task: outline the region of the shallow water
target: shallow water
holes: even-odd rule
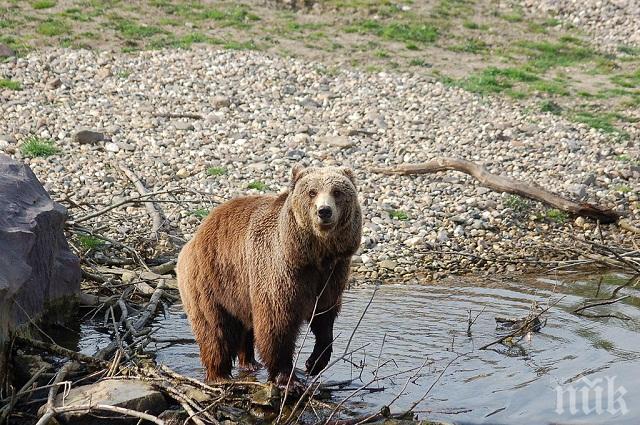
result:
[[[607,296],[624,278],[615,275],[593,280],[536,279],[525,283],[493,281],[471,283],[463,280],[432,285],[390,284],[380,286],[350,344],[349,351],[362,347],[345,361],[339,361],[322,376],[322,380],[355,379],[350,387],[355,388],[378,377],[368,388],[385,388],[379,392],[362,392],[350,398],[345,406],[354,412],[373,412],[395,399],[391,406],[392,412],[407,409],[433,386],[416,410],[421,418],[460,423],[499,423],[640,424],[640,291],[636,288],[624,288],[618,295],[630,294],[630,298],[612,305],[590,309],[589,313],[624,315],[630,319],[581,317],[570,312],[587,298]],[[496,329],[495,316],[526,316],[535,300],[543,307],[557,302],[544,316],[548,320],[540,332],[532,333],[511,347],[496,345],[493,350],[477,350],[481,346],[502,336],[504,332]],[[336,321],[334,359],[342,354],[355,326],[372,296],[374,285],[348,289],[342,313]],[[187,375],[202,378],[203,372],[195,343],[158,344],[157,361]],[[180,305],[170,307],[167,317],[159,320],[160,331],[156,335],[159,339],[190,338],[191,332]],[[86,351],[91,352],[106,341],[105,336],[85,328],[79,345]],[[313,339],[310,334],[300,355],[299,368],[303,366]],[[471,328],[471,336],[466,335],[469,309],[474,317],[482,311]],[[336,402],[350,395],[351,390],[333,393]],[[257,377],[264,380],[266,375],[262,370]]]

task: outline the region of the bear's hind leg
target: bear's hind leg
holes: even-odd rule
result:
[[[240,344],[238,350],[238,359],[239,361],[238,366],[243,369],[250,371],[254,371],[258,370],[261,366],[261,364],[255,360],[254,347],[254,334],[252,329],[244,329],[240,340]]]
[[[194,331],[194,335],[200,348],[200,356],[206,372],[205,377],[206,381],[218,381],[230,378],[233,362],[236,352],[240,327],[238,321],[230,315],[220,305],[212,305],[205,310],[199,310],[194,314],[192,319],[194,323],[192,327]]]

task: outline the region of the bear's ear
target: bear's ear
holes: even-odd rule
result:
[[[290,190],[293,190],[297,182],[302,176],[305,169],[301,164],[295,164],[292,170],[292,174],[290,186]]]
[[[351,168],[347,167],[340,167],[340,172],[344,174],[350,180],[355,187],[356,185],[356,179],[354,171]]]

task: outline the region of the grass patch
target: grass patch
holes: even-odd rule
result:
[[[373,20],[366,20],[345,29],[347,32],[370,33],[389,40],[408,42],[415,42],[430,43],[435,41],[438,36],[438,32],[437,28],[429,24],[419,23],[409,23],[397,22],[386,24]]]
[[[621,184],[614,187],[614,190],[620,193],[628,193],[632,190],[630,186],[623,184]]]
[[[77,238],[79,244],[85,251],[98,249],[104,246],[105,242],[101,239],[91,235],[78,235]]]
[[[234,41],[228,41],[223,43],[223,48],[233,50],[259,50],[258,46],[252,41],[246,41],[242,42]]]
[[[32,158],[39,157],[47,157],[55,154],[59,152],[59,149],[54,145],[53,141],[41,138],[37,136],[33,135],[26,139],[26,140],[22,145],[20,149],[23,156]]]
[[[556,209],[548,209],[545,214],[545,217],[550,220],[557,223],[563,223],[567,221],[569,217],[569,216],[566,212]]]
[[[52,8],[52,7],[56,6],[57,2],[54,0],[39,0],[32,2],[32,7],[37,10],[44,9]]]
[[[488,46],[484,41],[477,39],[467,39],[463,44],[451,46],[450,50],[457,52],[461,52],[477,54],[486,50],[487,50]]]
[[[633,73],[627,74],[616,75],[611,78],[611,81],[615,84],[625,88],[636,88],[640,87],[640,69],[639,69]]]
[[[433,16],[437,18],[444,18],[446,19],[464,16],[473,13],[473,8],[474,0],[440,0],[434,9]]]
[[[68,34],[71,32],[70,26],[65,22],[61,20],[51,18],[39,24],[36,29],[37,33],[46,36],[50,36],[50,37],[63,35]]]
[[[232,8],[223,10],[219,9],[211,9],[203,11],[199,14],[199,18],[203,20],[213,20],[218,22],[225,26],[231,26],[236,28],[245,29],[250,27],[252,22],[259,21],[261,18],[251,12],[246,6],[236,6]]]
[[[202,208],[198,209],[191,211],[191,214],[201,219],[203,219],[209,215],[210,210],[209,210],[205,208]]]
[[[596,52],[589,47],[585,47],[580,40],[568,37],[564,37],[558,42],[545,42],[524,41],[517,44],[524,54],[528,56],[529,60],[527,67],[532,70],[545,71],[558,66],[569,66],[594,59],[598,56]]]
[[[425,60],[420,58],[414,58],[410,60],[409,65],[412,66],[417,66],[429,68],[433,66]]]
[[[392,210],[388,212],[390,217],[390,218],[404,221],[409,219],[409,217],[407,213],[401,210]]]
[[[621,53],[631,56],[640,56],[640,47],[638,47],[627,45],[619,45],[617,50]]]
[[[89,14],[84,12],[83,9],[77,8],[69,8],[64,11],[60,14],[63,16],[78,22],[90,22],[95,15],[96,14]]]
[[[556,115],[560,115],[562,112],[562,108],[557,103],[550,100],[545,100],[540,103],[540,111],[542,112],[546,112],[551,113]]]
[[[124,19],[116,19],[115,29],[126,39],[133,39],[148,38],[153,36],[157,34],[162,34],[167,32],[161,28],[155,26],[151,26],[138,23],[130,20]]]
[[[206,174],[209,176],[220,176],[226,174],[227,170],[225,168],[221,167],[209,167],[208,169],[207,167]]]
[[[500,17],[508,22],[515,23],[523,21],[523,16],[522,12],[518,11],[511,11],[511,12],[500,15],[502,16]]]
[[[544,93],[561,96],[566,96],[570,94],[565,82],[547,80],[539,79],[541,80],[534,81],[530,83],[530,87],[534,90]]]
[[[259,181],[254,181],[250,183],[247,186],[248,189],[254,189],[260,191],[265,191],[269,190],[269,186],[264,183],[265,182]]]
[[[526,199],[516,195],[509,195],[504,202],[507,207],[512,209],[517,212],[524,212],[530,209],[530,202]]]
[[[511,90],[516,83],[529,83],[539,80],[539,77],[533,74],[517,68],[503,68],[489,67],[479,73],[457,82],[456,84],[469,91],[480,94],[493,94],[507,91],[507,94],[518,96],[518,92]]]
[[[17,91],[23,90],[20,82],[8,79],[0,79],[0,88],[4,88]]]
[[[585,124],[591,127],[602,131],[609,134],[620,132],[614,125],[614,121],[618,116],[614,113],[603,113],[603,114],[586,111],[577,111],[572,117],[574,121]]]

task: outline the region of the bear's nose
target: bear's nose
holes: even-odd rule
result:
[[[320,218],[325,220],[331,218],[332,215],[332,211],[331,207],[327,206],[320,206],[317,212]]]

